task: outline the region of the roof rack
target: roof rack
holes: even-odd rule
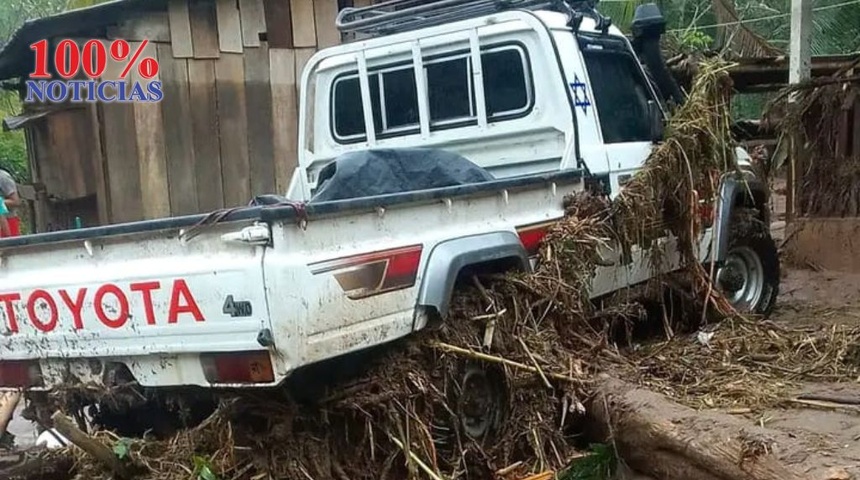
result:
[[[347,7],[340,11],[336,20],[336,26],[341,32],[367,34],[372,36],[393,34],[511,10],[552,10],[569,14],[573,26],[577,27],[584,16],[593,17],[597,23],[599,30],[606,31],[611,23],[610,19],[598,13],[595,8],[599,0],[389,0],[366,7]]]

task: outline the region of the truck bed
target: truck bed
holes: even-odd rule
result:
[[[225,211],[220,216],[197,215],[19,237],[0,240],[0,388],[46,389],[67,381],[103,383],[114,367],[126,369],[141,385],[264,386],[277,384],[298,367],[402,337],[416,328],[416,311],[431,253],[440,245],[456,239],[482,238],[489,234],[517,236],[519,230],[562,217],[561,197],[582,188],[583,172],[574,170],[443,188],[297,206],[286,204],[264,205]],[[253,234],[266,234],[259,245],[235,240],[247,228]],[[350,291],[347,282],[365,282],[369,274],[371,283]]]

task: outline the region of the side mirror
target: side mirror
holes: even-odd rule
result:
[[[657,143],[663,140],[664,130],[664,119],[659,105],[653,100],[648,100],[648,111],[650,123],[650,137],[652,142]]]

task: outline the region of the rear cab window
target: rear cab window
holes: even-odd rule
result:
[[[418,80],[424,82],[429,108],[429,123],[431,131],[477,124],[477,101],[471,56],[468,49],[439,56],[423,57],[423,78],[417,79],[412,62],[369,68],[368,74],[374,130],[377,138],[387,138],[415,134],[420,131],[418,92]],[[515,43],[482,47],[481,56],[484,95],[488,122],[497,122],[528,115],[534,104],[534,90],[527,54],[522,46]],[[336,142],[343,144],[366,141],[364,113],[357,70],[337,76],[333,83],[331,108],[332,134]]]
[[[635,58],[624,40],[607,36],[580,34],[577,37],[587,70],[593,94],[604,142],[608,144],[650,141],[651,123],[648,106],[648,101],[655,100],[648,81]]]

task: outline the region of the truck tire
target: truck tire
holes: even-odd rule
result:
[[[459,386],[455,401],[460,428],[467,436],[477,440],[489,440],[496,434],[503,421],[505,406],[506,389],[504,385],[504,374],[496,368],[470,363],[464,364],[460,373]]]
[[[779,291],[780,275],[780,264],[778,250],[767,225],[758,218],[755,209],[737,207],[729,226],[730,230],[729,246],[723,264],[716,274],[717,284],[729,302],[739,313],[757,315],[768,317],[773,311]]]

